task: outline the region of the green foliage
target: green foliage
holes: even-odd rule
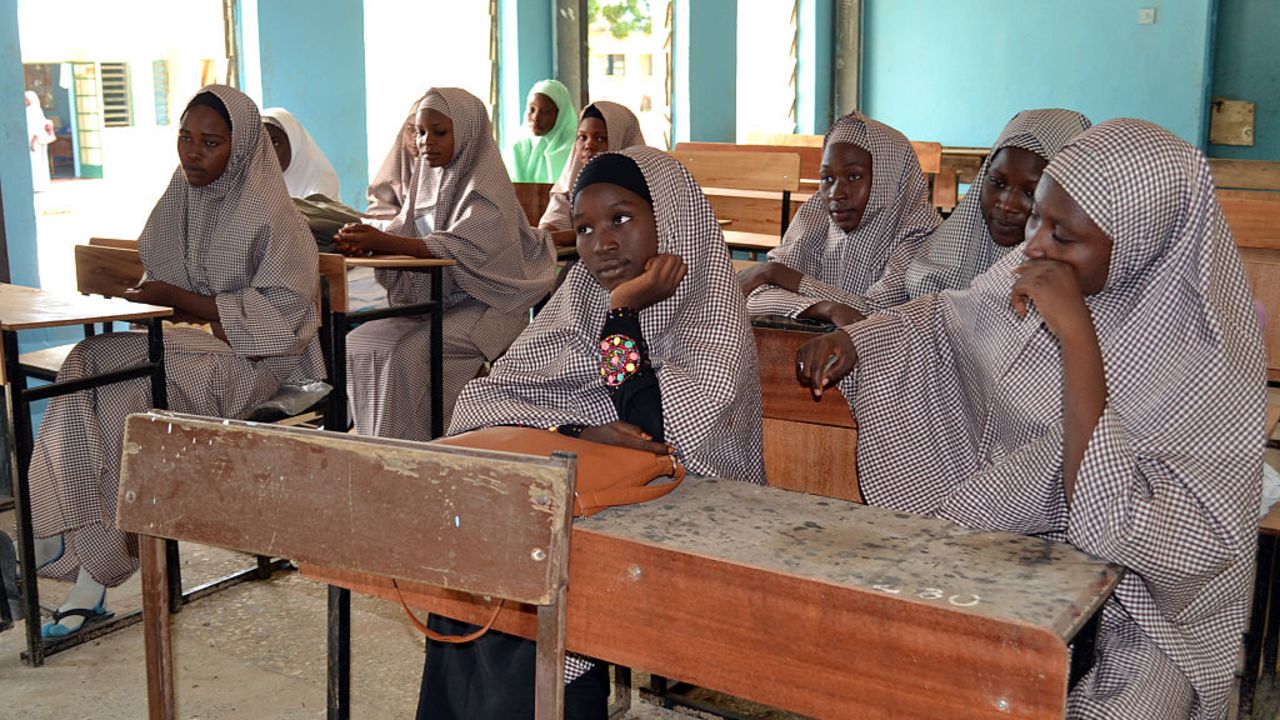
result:
[[[616,39],[623,39],[633,32],[651,33],[652,23],[650,0],[588,0],[588,25],[595,25],[602,17],[608,25],[611,33]]]

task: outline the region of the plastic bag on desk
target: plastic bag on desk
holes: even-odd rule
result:
[[[251,410],[243,419],[258,422],[272,422],[297,415],[316,405],[327,397],[332,390],[332,386],[322,381],[315,381],[305,384],[292,384],[282,385],[274,396]]]

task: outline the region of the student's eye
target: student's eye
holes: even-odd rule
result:
[[[992,177],[990,181],[992,185],[1002,190],[1005,186],[1005,182],[1001,179],[996,177]]]
[[[863,177],[863,175],[859,173],[852,173],[847,176],[848,180],[855,182],[860,181]]]
[[[613,220],[614,224],[620,225],[625,224],[632,220],[632,215],[624,213],[619,213],[615,215]]]
[[[590,226],[586,225],[581,225],[576,228],[576,234],[580,236],[586,236],[591,234],[592,230]]]
[[[219,147],[221,143],[216,141],[204,141],[204,145],[210,148],[214,148]]]
[[[1052,235],[1052,239],[1059,244],[1066,245],[1071,244],[1075,241],[1070,238],[1061,235],[1055,231]]]
[[[820,178],[820,182],[824,184],[830,184],[834,182],[833,176],[829,175],[822,175]]]

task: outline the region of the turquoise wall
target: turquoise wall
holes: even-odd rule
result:
[[[340,177],[342,201],[359,209],[365,208],[368,179],[368,152],[365,108],[363,2],[348,0],[264,0],[257,3],[262,94],[264,105],[285,107],[300,120],[331,162]],[[308,17],[313,22],[299,22]]]
[[[834,56],[835,52],[833,31],[834,11],[833,0],[800,0],[798,16],[797,107],[797,132],[803,134],[825,134],[832,120],[832,97]]]
[[[1218,12],[1212,92],[1214,96],[1255,102],[1255,145],[1251,147],[1210,145],[1209,154],[1217,157],[1280,161],[1280,3],[1275,0],[1218,0]]]
[[[687,141],[734,142],[736,137],[736,100],[737,0],[673,0],[675,7],[673,60],[674,95],[673,110],[674,142]]]
[[[962,3],[933,0],[864,0],[863,109],[870,115],[896,127],[912,139],[938,141],[950,145],[988,146],[1013,114],[1027,108],[1061,106],[1081,111],[1096,122],[1119,116],[1138,116],[1160,124],[1202,148],[1208,132],[1206,112],[1214,0],[968,0]],[[1139,7],[1156,7],[1158,21],[1150,26],[1136,23]]]
[[[0,0],[0,187],[3,193],[3,210],[11,283],[39,286],[36,245],[36,227],[31,169],[23,94],[25,90],[18,31],[17,0]]]
[[[554,77],[553,18],[554,10],[552,0],[500,0],[498,7],[499,15],[499,144],[505,147],[521,136],[525,106],[525,98],[530,88],[538,81]]]

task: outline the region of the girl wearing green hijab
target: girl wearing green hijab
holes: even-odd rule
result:
[[[526,125],[531,134],[520,139],[512,146],[508,165],[512,182],[552,183],[558,178],[573,148],[577,118],[577,112],[567,87],[553,78],[536,83],[529,92],[527,100]]]

